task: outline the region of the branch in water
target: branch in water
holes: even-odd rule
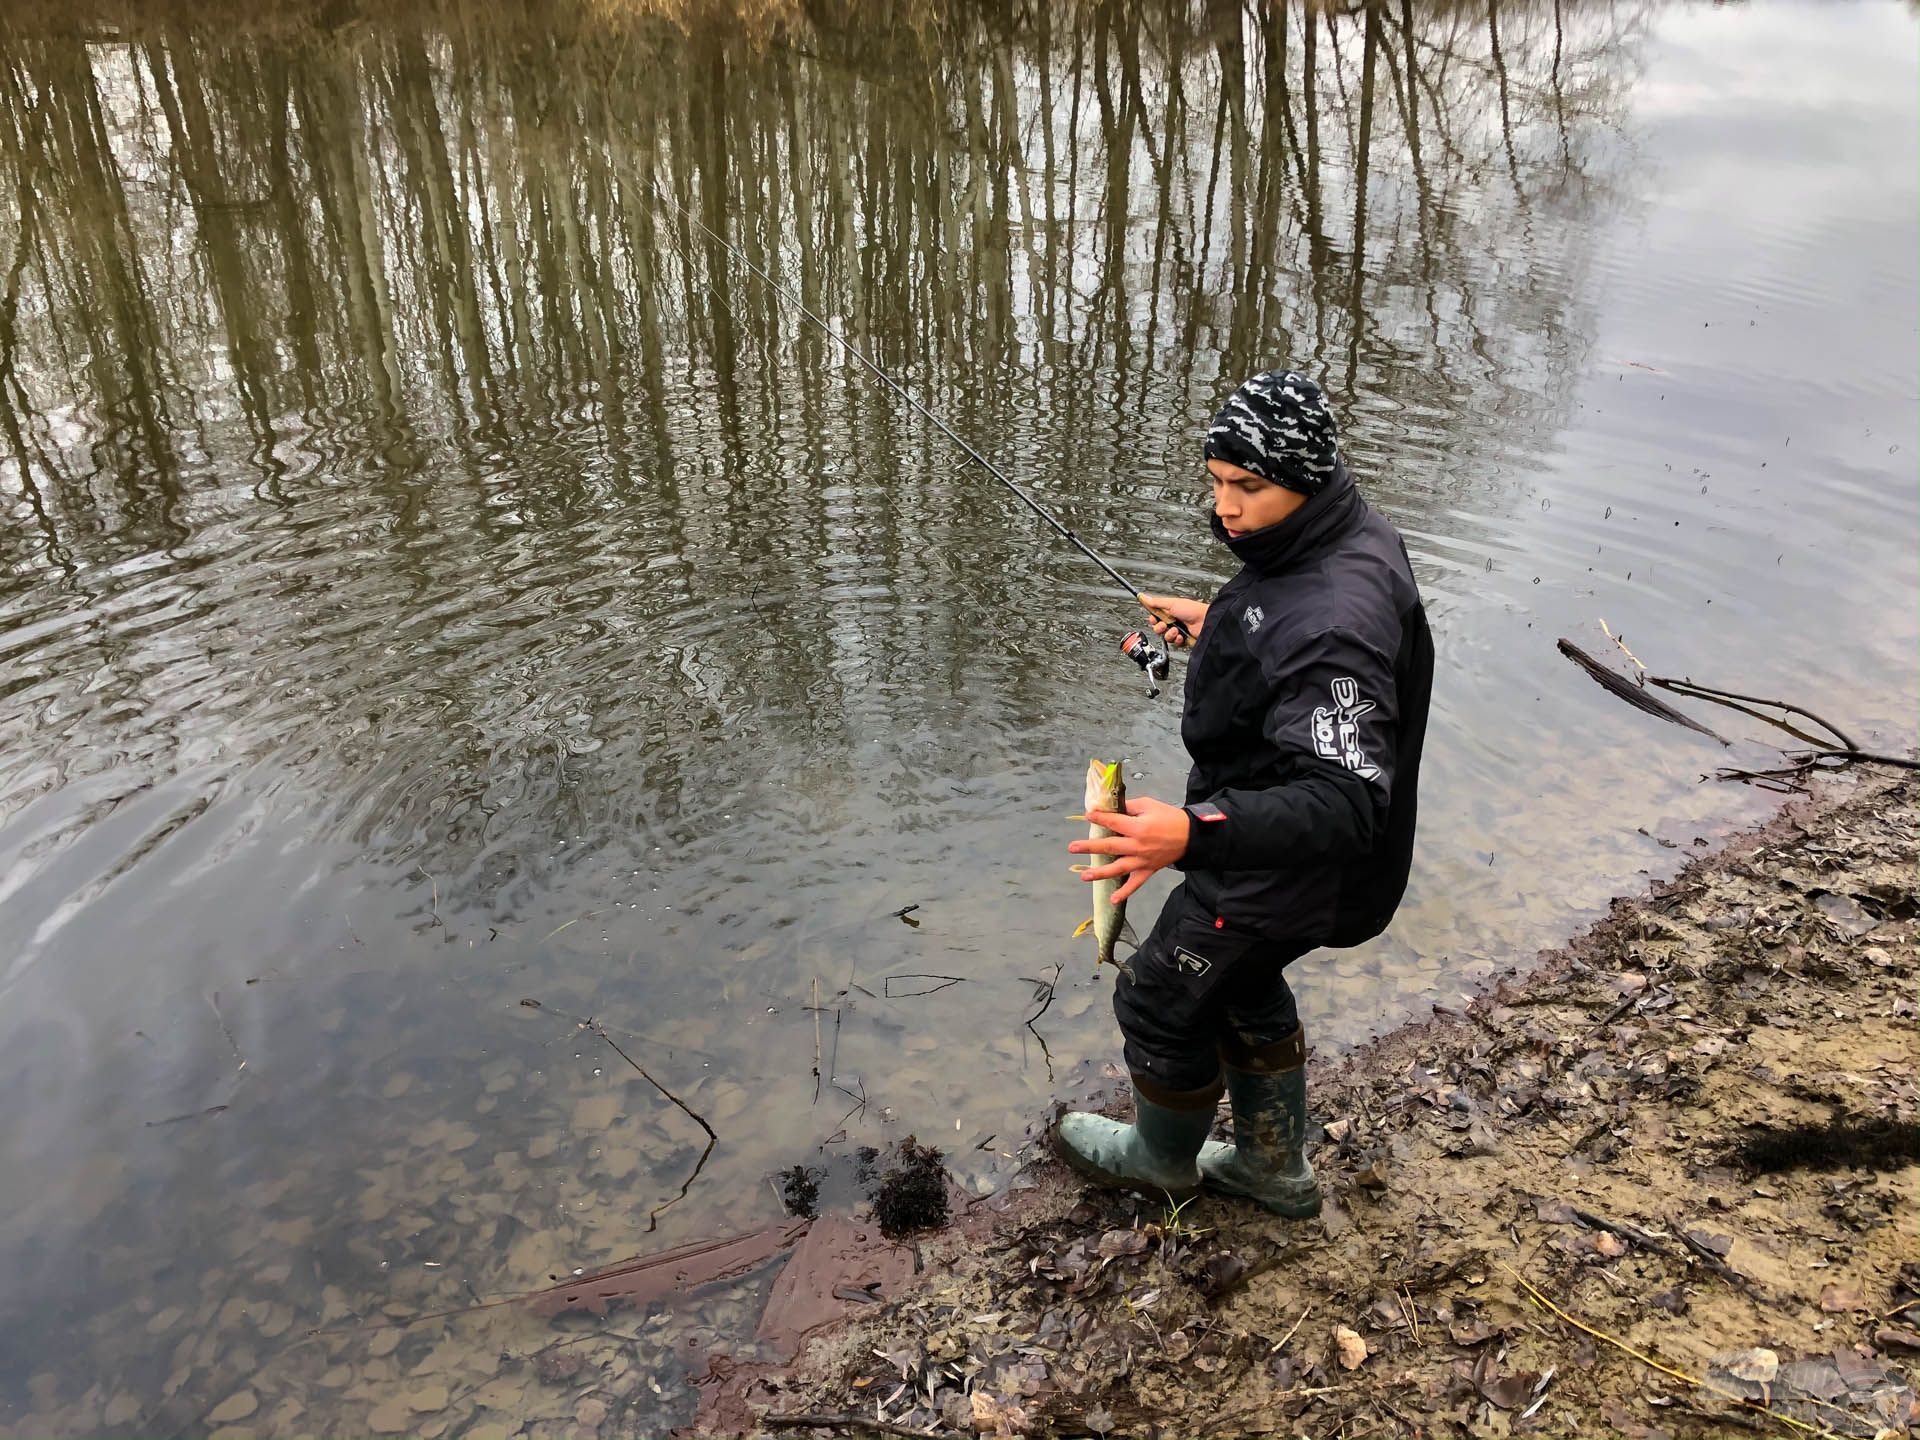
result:
[[[1556,643],[1560,652],[1578,665],[1603,687],[1636,709],[1705,735],[1723,745],[1730,744],[1725,738],[1635,685],[1600,663],[1569,640],[1562,638]]]
[[[686,1196],[692,1184],[699,1176],[717,1144],[717,1134],[707,1120],[689,1107],[683,1100],[662,1084],[615,1042],[602,1025],[595,1021],[588,1026],[646,1081],[702,1128],[708,1138],[707,1143],[695,1165],[677,1194],[658,1205],[649,1213],[648,1232],[655,1230],[660,1213]]]
[[[1827,719],[1802,707],[1783,701],[1748,695],[1666,677],[1648,676],[1647,683],[1676,693],[1717,700],[1738,701],[1773,707],[1788,713],[1801,715],[1826,729],[1848,750],[1857,750],[1857,744],[1849,735]]]

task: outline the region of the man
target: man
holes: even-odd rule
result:
[[[1193,761],[1184,808],[1143,797],[1129,800],[1126,815],[1090,814],[1115,837],[1071,843],[1070,851],[1113,857],[1082,873],[1086,881],[1124,875],[1117,902],[1169,864],[1185,871],[1153,930],[1118,980],[1113,1000],[1135,1093],[1132,1125],[1080,1112],[1061,1117],[1055,1139],[1065,1159],[1100,1181],[1186,1196],[1203,1181],[1296,1218],[1319,1212],[1320,1192],[1305,1154],[1305,1041],[1283,967],[1318,946],[1353,946],[1384,931],[1405,889],[1413,843],[1416,787],[1431,686],[1434,651],[1405,546],[1391,524],[1361,498],[1338,453],[1336,424],[1316,384],[1282,369],[1247,380],[1214,417],[1204,448],[1214,494],[1212,529],[1243,564],[1210,604],[1173,597],[1142,597],[1193,635],[1181,734]],[[1223,1086],[1231,1102],[1234,1143],[1207,1141]]]

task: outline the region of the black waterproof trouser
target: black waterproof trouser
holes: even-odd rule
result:
[[[1114,992],[1113,1008],[1124,1038],[1125,1060],[1136,1084],[1149,1099],[1175,1105],[1211,1089],[1217,1098],[1223,1080],[1222,1060],[1239,1068],[1267,1069],[1261,1058],[1298,1033],[1300,1025],[1295,999],[1283,975],[1284,967],[1314,947],[1253,936],[1224,924],[1193,900],[1184,882],[1171,893],[1150,935],[1125,963]]]

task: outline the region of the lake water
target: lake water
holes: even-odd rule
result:
[[[327,7],[269,22],[223,6],[142,6],[139,20],[29,5],[0,28],[0,782],[0,1430],[9,1435],[577,1432],[577,1397],[517,1361],[562,1333],[512,1307],[399,1333],[308,1329],[446,1307],[778,1215],[771,1171],[916,1133],[980,1191],[1004,1181],[1046,1107],[1098,1083],[1117,1046],[1065,849],[1088,755],[1125,755],[1135,793],[1178,792],[1177,692],[1152,701],[1116,643],[1137,616],[1099,573],[813,332],[692,220],[742,246],[1146,587],[1206,595],[1232,568],[1205,530],[1197,438],[1224,392],[1251,370],[1291,362],[1324,380],[1361,485],[1406,533],[1435,625],[1440,660],[1412,892],[1387,938],[1292,970],[1315,1045],[1330,1053],[1460,995],[1773,802],[1702,775],[1775,756],[1766,725],[1692,701],[1731,749],[1622,707],[1555,652],[1562,635],[1623,666],[1608,628],[1655,671],[1813,706],[1872,746],[1910,746],[1920,672],[1915,11],[1907,4],[1378,6],[1336,15],[1289,5],[783,7],[629,16],[621,5]],[[751,1331],[754,1295],[726,1293],[590,1343],[615,1430],[685,1418],[677,1361]],[[716,1144],[587,1028],[590,1016],[716,1131]]]

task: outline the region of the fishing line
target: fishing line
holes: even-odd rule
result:
[[[650,182],[656,200],[693,224],[850,356],[1023,503],[1053,529],[1097,565],[1134,599],[1145,605],[1145,595],[1066,524],[1048,510],[932,410],[916,398],[877,363],[737,247],[660,189],[657,179]],[[1151,661],[1138,654],[1135,640],[1145,643],[1136,631],[1122,646],[1153,679],[1163,678],[1167,668],[1164,654]],[[1149,611],[1167,623],[1169,639],[1175,634],[1190,642],[1191,634],[1181,622],[1148,606]]]

